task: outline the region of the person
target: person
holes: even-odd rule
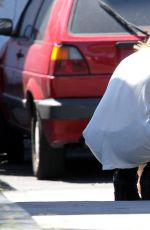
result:
[[[101,162],[103,170],[114,170],[113,178],[114,192],[114,200],[150,200],[150,120],[150,38],[143,42],[139,42],[135,47],[135,51],[127,57],[122,60],[115,70],[111,77],[106,90],[93,115],[83,132],[83,136],[86,144],[91,150],[97,159]],[[142,165],[143,173],[139,173],[139,169]],[[140,183],[140,189],[139,191],[137,184]]]

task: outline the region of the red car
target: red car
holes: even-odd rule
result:
[[[150,20],[149,8],[150,10],[150,2],[146,0],[128,0],[117,1],[109,0],[105,1],[93,0],[30,0],[22,13],[15,31],[12,28],[12,22],[7,19],[0,19],[0,33],[4,35],[10,36],[2,56],[1,55],[0,74],[0,121],[1,125],[0,134],[0,141],[1,151],[7,151],[10,160],[15,161],[21,160],[23,155],[23,136],[31,134],[33,171],[35,176],[39,179],[51,178],[61,175],[65,168],[65,162],[66,152],[73,143],[76,146],[84,146],[84,142],[82,138],[82,132],[93,113],[100,99],[104,93],[113,70],[121,59],[133,52],[133,45],[139,40],[147,38]]]

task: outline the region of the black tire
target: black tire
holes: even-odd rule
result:
[[[63,150],[50,147],[44,134],[42,129],[41,120],[38,114],[32,118],[31,127],[31,133],[32,153],[32,161],[33,173],[37,178],[38,179],[42,180],[47,179],[54,179],[59,178],[63,175],[65,170],[64,161],[64,157]]]
[[[22,133],[21,133],[17,130],[9,126],[1,114],[0,116],[0,151],[1,153],[5,153],[7,154],[6,159],[8,162],[9,163],[23,163],[24,159],[24,150],[23,137]]]

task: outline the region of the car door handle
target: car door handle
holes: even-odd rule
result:
[[[18,59],[25,57],[24,56],[24,55],[20,49],[16,55]]]

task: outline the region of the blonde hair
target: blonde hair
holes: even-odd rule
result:
[[[142,49],[140,48],[150,47],[150,38],[146,39],[148,40],[142,41],[138,41],[138,43],[134,45],[134,49],[137,50]]]

